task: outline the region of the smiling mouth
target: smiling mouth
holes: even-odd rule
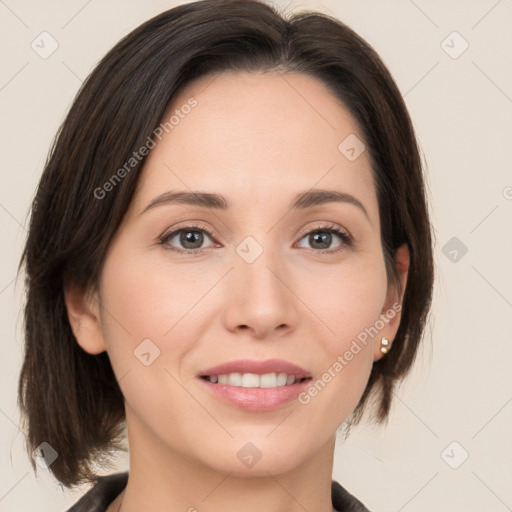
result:
[[[232,387],[255,388],[274,388],[294,385],[312,379],[309,377],[301,377],[281,372],[279,373],[256,374],[252,373],[240,373],[234,372],[234,373],[215,375],[202,375],[201,378],[211,383],[224,385]]]

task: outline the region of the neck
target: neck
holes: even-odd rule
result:
[[[127,421],[130,452],[130,472],[126,488],[109,508],[107,512],[133,512],[141,510],[151,510],[155,512],[185,511],[190,512],[211,512],[221,510],[225,512],[238,512],[242,507],[245,512],[281,512],[285,510],[289,512],[332,512],[331,489],[333,458],[335,440],[334,436],[307,459],[288,471],[277,474],[267,471],[258,476],[237,475],[234,471],[218,471],[185,454],[170,449],[152,438],[140,423]]]

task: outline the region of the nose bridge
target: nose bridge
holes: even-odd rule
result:
[[[284,325],[292,329],[297,321],[296,301],[294,296],[286,285],[288,272],[282,275],[284,266],[280,260],[283,256],[269,245],[266,247],[250,235],[236,246],[234,255],[233,270],[230,274],[228,298],[226,305],[225,317],[229,328],[234,330],[238,328],[251,329],[257,337],[264,337],[277,328],[284,329]],[[270,244],[271,237],[266,237],[266,244]]]
[[[238,260],[235,264],[235,271],[238,277],[241,281],[245,281],[247,288],[247,295],[251,297],[256,297],[262,293],[267,299],[276,298],[284,293],[281,288],[285,285],[275,276],[276,268],[280,266],[278,252],[269,247],[264,249],[259,243],[257,247],[253,241],[245,241],[237,247],[237,251]]]
[[[264,246],[255,239],[249,236],[245,239],[236,247],[235,272],[238,279],[245,284],[245,296],[250,299],[257,300],[262,300],[262,304],[270,304],[272,301],[289,299],[283,291],[284,284],[275,276],[276,268],[281,267],[279,258],[284,256],[279,256],[278,251],[274,249],[270,246],[270,237],[267,238]]]

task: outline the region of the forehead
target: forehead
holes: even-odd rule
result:
[[[364,204],[371,218],[378,214],[368,151],[364,151],[355,159],[350,160],[340,148],[345,140],[363,140],[357,122],[342,102],[319,80],[304,74],[271,72],[267,73],[225,73],[202,77],[189,84],[175,96],[162,120],[162,132],[156,146],[147,156],[134,203],[139,213],[153,196],[171,190],[192,190],[219,193],[228,197],[233,205],[246,208],[248,199],[252,205],[285,204],[298,193],[311,188],[330,188],[354,195]]]

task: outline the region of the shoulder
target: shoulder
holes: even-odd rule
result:
[[[331,486],[331,491],[333,507],[340,512],[370,512],[368,508],[339,484],[338,482],[333,480]]]
[[[77,502],[65,512],[105,512],[108,507],[111,503],[122,491],[126,486],[128,478],[128,471],[121,473],[117,473],[106,476],[98,477],[93,487]]]

